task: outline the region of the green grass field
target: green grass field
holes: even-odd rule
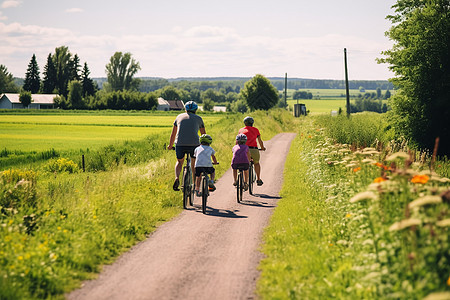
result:
[[[11,152],[16,150],[25,152],[34,151],[44,151],[52,148],[58,151],[62,151],[82,149],[96,149],[102,146],[119,141],[129,141],[138,140],[157,133],[163,133],[169,136],[176,114],[167,115],[157,114],[144,115],[140,114],[117,115],[67,114],[55,114],[50,112],[42,115],[26,114],[15,115],[3,113],[0,120],[0,149],[6,149]],[[205,121],[206,126],[214,124],[224,116],[216,115],[202,115]]]

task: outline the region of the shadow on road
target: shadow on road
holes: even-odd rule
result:
[[[246,200],[245,199],[240,203],[243,205],[259,207],[270,208],[276,207],[275,206],[266,202],[256,201]]]
[[[237,210],[231,211],[233,210],[216,209],[207,205],[206,215],[227,218],[247,218],[247,216],[239,215],[235,213],[239,210]],[[189,210],[194,210],[199,213],[202,213],[202,209],[201,205],[198,205],[194,204],[194,207],[186,209]]]
[[[279,196],[272,196],[265,194],[255,194],[252,196],[266,199],[281,199],[281,197]]]

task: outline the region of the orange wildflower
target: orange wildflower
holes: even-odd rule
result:
[[[427,175],[415,175],[411,180],[412,183],[420,183],[424,184],[428,182],[429,178]]]
[[[379,167],[385,169],[383,170],[387,170],[390,168],[380,163],[377,162],[373,164]]]
[[[450,286],[450,275],[447,281],[447,285]]]
[[[357,172],[361,170],[361,167],[356,167],[358,168],[354,168],[353,171],[353,172]]]
[[[388,180],[382,177],[378,177],[374,179],[374,183],[378,183]]]

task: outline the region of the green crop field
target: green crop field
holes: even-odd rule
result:
[[[33,151],[44,151],[50,149],[61,151],[84,149],[96,149],[102,146],[118,141],[142,139],[156,133],[164,133],[169,136],[176,114],[164,115],[156,113],[147,115],[130,113],[125,115],[109,114],[100,115],[86,114],[55,114],[50,112],[37,115],[33,114],[10,114],[2,113],[0,120],[0,149],[11,151],[17,150],[26,152]],[[206,125],[211,125],[218,121],[223,116],[217,115],[203,115]]]

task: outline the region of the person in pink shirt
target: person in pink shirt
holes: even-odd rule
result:
[[[253,127],[254,121],[253,117],[248,116],[244,118],[244,123],[245,127],[241,128],[238,132],[247,135],[247,140],[246,144],[249,148],[251,158],[253,159],[257,181],[257,185],[260,186],[263,184],[260,174],[261,174],[260,155],[258,147],[258,142],[262,151],[266,150],[259,131],[256,127]]]
[[[244,134],[238,134],[236,137],[236,145],[232,149],[233,154],[231,167],[232,165],[234,181],[233,185],[236,186],[237,184],[237,170],[240,169],[244,170],[244,190],[248,190],[248,179],[250,159],[251,159],[250,155],[249,148],[246,144],[247,140],[247,136]]]

